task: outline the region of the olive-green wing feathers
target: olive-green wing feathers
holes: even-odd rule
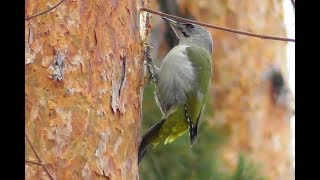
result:
[[[208,92],[211,82],[211,76],[212,72],[211,67],[211,56],[204,48],[193,46],[186,48],[187,53],[189,60],[192,64],[194,68],[194,72],[196,76],[196,86],[193,91],[192,91],[187,95],[186,112],[187,115],[190,119],[192,124],[189,125],[190,141],[192,146],[195,142],[197,137],[197,133],[199,120],[203,111]]]

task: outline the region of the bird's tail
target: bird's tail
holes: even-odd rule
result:
[[[164,119],[162,120],[153,126],[148,130],[147,131],[141,138],[141,139],[138,152],[138,164],[140,163],[145,154],[149,149],[153,147],[153,145],[152,141],[159,133],[159,131],[161,128],[166,119]]]
[[[189,127],[189,133],[190,133],[189,135],[190,139],[190,143],[191,147],[196,143],[198,134],[198,124],[196,124],[195,127],[191,128],[193,127]]]

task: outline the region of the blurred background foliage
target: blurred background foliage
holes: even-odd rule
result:
[[[212,84],[205,110],[200,125],[198,141],[191,149],[187,132],[175,141],[166,145],[160,144],[148,152],[139,166],[140,179],[145,180],[184,179],[191,180],[249,180],[272,179],[293,179],[294,175],[290,153],[290,127],[291,107],[290,94],[287,90],[287,75],[285,51],[286,43],[277,41],[262,40],[255,38],[232,34],[207,28],[212,34],[214,43],[213,58],[213,71]],[[236,1],[232,0],[200,0],[196,1],[186,0],[159,0],[152,2],[152,9],[187,18],[241,30],[284,37],[282,0],[269,1],[249,0]],[[171,48],[178,44],[178,40],[168,25],[158,16],[152,14],[151,23],[152,28],[148,43],[153,47],[151,54],[158,66],[166,54]],[[145,88],[143,103],[143,117],[141,134],[161,119],[161,113],[154,100],[154,83]],[[284,79],[280,87],[273,81],[271,72],[276,72]]]

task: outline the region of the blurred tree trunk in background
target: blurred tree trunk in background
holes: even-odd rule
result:
[[[290,146],[290,127],[291,107],[290,94],[287,90],[286,42],[260,39],[211,29],[204,27],[212,33],[214,43],[213,58],[213,74],[211,91],[205,111],[203,123],[200,127],[198,142],[193,148],[189,148],[188,133],[171,144],[157,147],[145,157],[141,164],[140,173],[142,179],[183,179],[224,180],[229,179],[236,180],[240,179],[253,180],[265,177],[269,179],[294,179],[294,174]],[[213,24],[250,32],[285,37],[282,0],[271,1],[247,0],[241,1],[227,0],[200,0],[196,1],[186,0],[176,1],[178,9],[169,6],[174,3],[169,0],[164,0],[159,2],[153,1],[152,8],[182,16]],[[154,48],[153,55],[161,61],[170,48],[173,42],[162,38],[167,34],[162,32],[165,22],[153,14],[153,27],[149,42]],[[147,88],[144,97],[144,124],[142,133],[161,118],[161,114],[153,101],[153,86]],[[166,45],[162,43],[168,41]]]
[[[142,6],[143,1],[119,1],[85,0],[79,1],[67,0],[54,10],[25,22],[25,50],[26,54],[25,65],[25,117],[26,131],[42,161],[47,167],[54,179],[116,179],[133,179],[138,178],[137,154],[137,142],[139,134],[141,113],[141,85],[143,72],[142,45],[137,9]],[[25,3],[25,13],[27,17],[43,11],[55,5],[58,1],[36,0],[30,0]],[[26,161],[25,169],[26,173],[26,179],[49,179],[42,167]],[[39,162],[26,141],[25,160]]]
[[[289,121],[291,110],[290,102],[284,97],[285,101],[275,102],[272,89],[273,87],[266,74],[270,71],[271,65],[279,69],[283,76],[287,79],[286,61],[286,42],[266,40],[209,29],[212,35],[214,41],[213,60],[213,85],[212,90],[213,116],[210,122],[211,126],[220,127],[229,133],[229,142],[223,147],[221,169],[232,171],[236,169],[239,154],[242,153],[252,161],[262,164],[263,174],[270,179],[293,179],[292,159],[290,149],[290,121]],[[243,1],[223,0],[199,0],[196,2],[188,0],[181,0],[179,6],[181,10],[192,14],[196,19],[200,21],[241,30],[270,35],[285,37],[284,21],[283,17],[284,13],[281,0],[272,1],[248,0]],[[278,98],[284,98],[280,95]]]

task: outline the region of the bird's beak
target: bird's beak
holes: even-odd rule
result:
[[[180,37],[181,33],[179,31],[180,23],[171,19],[164,17],[162,17],[171,27],[175,33],[178,38],[180,39]]]
[[[170,26],[174,28],[177,27],[178,24],[179,23],[171,19],[164,17],[162,17],[164,20],[170,24]]]

